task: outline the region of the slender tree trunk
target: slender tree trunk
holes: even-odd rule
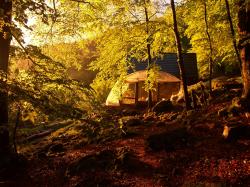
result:
[[[149,21],[150,21],[149,19],[147,7],[146,3],[144,0],[145,5],[144,3],[145,7],[144,8],[146,20],[146,25],[147,41],[147,46],[148,62],[148,67],[147,69],[148,73],[147,73],[148,75],[152,64],[151,48],[151,47],[149,35],[150,34],[149,31]],[[149,109],[152,108],[152,92],[150,88],[148,91],[148,107]]]
[[[234,49],[237,56],[238,61],[239,65],[240,70],[241,68],[241,60],[240,55],[238,50],[237,45],[236,39],[235,32],[231,16],[230,8],[228,0],[225,0],[225,3],[227,12],[227,16],[229,24],[232,37]]]
[[[5,153],[9,151],[9,141],[8,122],[8,101],[7,82],[8,64],[9,58],[9,54],[11,37],[10,30],[11,19],[12,9],[12,1],[10,0],[0,0],[0,20],[4,22],[6,24],[1,28],[0,29],[0,79],[0,153]]]
[[[239,0],[238,3],[239,7],[238,16],[238,28],[240,37],[239,44],[240,53],[242,65],[242,71],[243,89],[242,98],[247,100],[249,103],[250,99],[250,4],[249,0]]]
[[[188,110],[191,109],[191,105],[188,93],[187,83],[185,71],[184,66],[182,50],[181,44],[180,37],[177,24],[177,20],[176,16],[175,5],[174,0],[171,0],[171,7],[173,15],[174,29],[175,36],[176,40],[177,50],[177,59],[180,72],[180,75],[182,83],[182,88],[184,93],[184,97],[187,111]]]
[[[204,0],[204,17],[206,28],[206,32],[209,44],[209,51],[210,49],[209,56],[209,89],[211,95],[212,92],[212,86],[213,70],[213,57],[212,59],[213,51],[211,37],[209,31],[207,16],[207,7],[206,0]]]

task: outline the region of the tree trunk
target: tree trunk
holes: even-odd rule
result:
[[[149,35],[150,34],[149,31],[149,19],[147,7],[145,0],[144,3],[145,8],[144,6],[144,8],[146,20],[146,25],[147,41],[147,46],[148,62],[148,66],[147,70],[149,73],[152,63],[151,48],[151,47]],[[152,92],[150,88],[148,91],[148,109],[151,109],[152,107]]]
[[[241,68],[241,60],[240,55],[238,50],[237,45],[236,39],[235,32],[231,16],[230,8],[228,0],[225,0],[225,3],[227,12],[227,16],[229,24],[232,37],[234,49],[237,56],[237,58],[239,65],[240,70]]]
[[[238,5],[239,5],[238,20],[238,28],[240,37],[239,44],[240,53],[242,65],[242,71],[243,89],[242,98],[247,100],[249,103],[250,99],[250,4],[249,0],[239,0]]]
[[[171,0],[171,7],[173,15],[174,29],[175,36],[177,48],[177,60],[180,72],[180,75],[182,83],[182,87],[184,94],[185,103],[186,107],[187,110],[191,109],[190,99],[189,98],[187,86],[187,82],[185,72],[183,58],[182,49],[180,39],[180,37],[177,24],[177,20],[176,16],[175,5],[174,0]]]
[[[0,29],[0,70],[1,74],[0,79],[0,86],[1,84],[0,91],[0,152],[4,153],[8,152],[9,148],[9,143],[8,122],[8,100],[7,83],[8,65],[11,36],[10,29],[11,20],[12,8],[12,1],[10,0],[0,0],[0,21],[4,21],[5,25],[1,28]]]
[[[204,0],[204,17],[206,28],[206,32],[209,44],[209,51],[210,49],[209,56],[209,91],[211,96],[212,90],[212,86],[213,70],[213,57],[212,59],[213,52],[212,43],[209,31],[207,16],[207,7],[206,0]]]

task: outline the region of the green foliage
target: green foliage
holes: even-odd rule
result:
[[[110,90],[118,79],[121,83],[126,76],[129,69],[134,69],[133,59],[143,63],[148,60],[147,44],[150,44],[152,58],[158,57],[167,52],[175,52],[176,50],[171,9],[160,0],[155,1],[113,0],[95,0],[87,2],[81,2],[61,0],[54,5],[44,0],[38,1],[13,1],[13,17],[15,21],[12,28],[12,33],[22,44],[23,27],[34,30],[32,41],[41,47],[26,46],[26,52],[30,53],[28,58],[19,47],[13,47],[9,84],[11,92],[11,103],[19,102],[23,105],[27,102],[33,106],[38,114],[43,112],[51,116],[60,111],[60,116],[73,116],[84,111],[91,113],[93,111],[103,112],[101,105],[105,100]],[[209,49],[207,37],[205,32],[204,11],[203,1],[183,0],[176,5],[177,16],[184,52],[197,52],[199,69],[202,76],[207,76]],[[234,51],[225,9],[224,1],[207,0],[209,30],[211,35],[213,51],[214,68],[217,73],[235,72],[237,59]],[[84,78],[85,82],[73,80],[69,76],[72,69],[85,72],[89,63],[89,69],[96,73],[96,77],[89,88],[93,75],[86,73]],[[145,90],[153,89],[156,82],[158,67],[152,66],[149,71],[148,82],[145,83]],[[235,26],[237,18],[236,14],[237,10],[233,0],[230,3],[233,20]],[[150,22],[146,21],[145,8],[148,12]],[[89,38],[93,43],[88,44],[85,38]],[[0,28],[5,24],[0,19]]]
[[[158,56],[162,53],[174,46],[173,34],[171,37],[166,33],[171,30],[168,24],[165,23],[164,17],[156,15],[158,14],[159,5],[155,3],[151,2],[144,3],[144,1],[140,1],[136,2],[132,1],[109,1],[108,7],[113,7],[105,13],[109,15],[112,14],[112,17],[105,17],[105,21],[109,28],[105,27],[105,28],[97,43],[99,54],[98,59],[90,64],[90,68],[98,72],[95,80],[92,85],[93,88],[104,94],[99,95],[103,99],[107,98],[107,94],[113,86],[117,79],[123,79],[127,74],[128,69],[133,68],[134,64],[131,62],[136,59],[137,61],[144,62],[148,59],[147,42],[150,42],[151,48],[151,55],[153,58]],[[150,19],[148,23],[146,21],[145,8],[147,8]],[[148,88],[152,88],[151,84]]]
[[[145,88],[145,91],[149,92],[149,90],[153,90],[156,91],[156,85],[158,76],[159,77],[158,73],[160,69],[158,66],[154,65],[152,65],[150,69],[149,69],[147,73],[148,73],[148,77],[145,83],[144,90]]]
[[[231,71],[236,68],[237,60],[232,41],[228,20],[227,19],[225,2],[221,1],[209,0],[207,1],[208,17],[208,23],[209,31],[211,36],[213,52],[212,57],[215,63],[214,67],[217,73],[226,73]],[[183,6],[185,6],[184,12],[185,18],[184,16],[184,20],[188,26],[185,33],[190,39],[192,46],[191,50],[197,54],[199,68],[201,76],[207,76],[208,71],[209,53],[209,45],[205,30],[204,12],[204,8],[203,1],[192,1],[186,0]],[[229,1],[231,6],[232,17],[236,29],[237,18],[236,14],[237,12],[233,1]]]
[[[28,60],[25,58],[20,58],[21,51],[16,48],[16,56],[12,56],[10,78],[9,77],[10,99],[12,103],[19,102],[22,106],[27,105],[24,103],[29,103],[33,106],[27,110],[36,110],[37,113],[43,113],[47,115],[51,118],[62,117],[67,117],[80,118],[87,112],[93,112],[93,108],[90,108],[93,98],[91,98],[93,91],[87,89],[85,83],[70,79],[67,75],[66,70],[67,70],[65,65],[59,62],[54,61],[49,57],[43,54],[39,48],[32,46],[27,47],[30,57],[33,61]]]

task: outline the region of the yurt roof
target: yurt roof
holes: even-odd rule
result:
[[[147,70],[140,70],[142,71],[137,71],[131,74],[127,75],[125,82],[130,83],[134,83],[142,81],[145,81],[147,78]],[[161,83],[164,82],[180,82],[181,80],[174,76],[168,73],[161,71],[158,72],[157,82]]]

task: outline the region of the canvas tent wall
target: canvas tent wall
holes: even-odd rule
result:
[[[145,82],[147,78],[147,72],[146,70],[142,70],[128,75],[125,80],[124,83],[122,83],[118,81],[112,89],[106,101],[106,105],[109,106],[119,106],[122,104],[135,104],[142,103],[147,101],[147,97],[148,95],[144,88]],[[180,79],[168,73],[159,70],[156,82],[155,89],[152,94],[153,98],[153,102],[156,102],[163,99],[168,99],[172,96],[170,95],[176,94],[179,92],[180,86]]]

